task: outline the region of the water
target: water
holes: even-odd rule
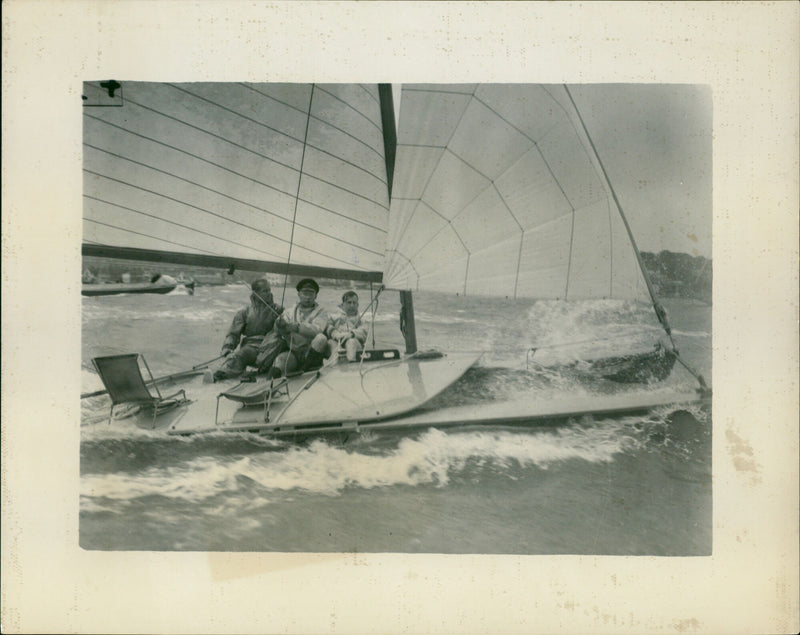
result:
[[[410,434],[368,433],[342,441],[335,439],[296,443],[243,434],[220,434],[182,438],[141,430],[121,421],[108,425],[101,420],[109,407],[104,398],[84,400],[81,442],[80,544],[85,549],[533,554],[702,555],[711,554],[711,420],[707,412],[674,413],[666,409],[640,417],[581,420],[523,428],[423,429]],[[576,333],[623,348],[651,331],[652,325],[631,327],[642,320],[631,306],[599,301],[588,303],[568,315],[555,303],[500,301],[422,294],[415,299],[419,348],[486,351],[479,364],[438,400],[446,404],[473,400],[519,398],[531,390],[589,394],[609,387],[526,370],[531,347],[557,349]],[[185,369],[216,356],[234,310],[248,301],[245,287],[199,287],[194,296],[115,296],[83,299],[82,360],[85,392],[101,385],[91,369],[91,356],[141,351],[156,375]],[[711,307],[687,301],[666,302],[681,356],[711,380]],[[381,295],[374,336],[379,346],[403,344],[395,320],[400,307],[395,292]],[[323,289],[319,300],[333,308],[342,290]],[[677,369],[666,384],[693,386],[691,377]],[[369,302],[369,290],[359,290],[362,309]],[[654,384],[636,390],[659,390]]]

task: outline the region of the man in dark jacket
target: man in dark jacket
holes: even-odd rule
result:
[[[274,330],[275,321],[283,311],[283,307],[274,304],[273,297],[269,283],[266,279],[258,279],[251,286],[250,304],[236,313],[222,346],[221,355],[226,356],[223,366],[214,373],[214,380],[238,377],[243,373],[248,365],[256,366],[260,369],[269,369],[278,354],[288,348],[284,342]]]

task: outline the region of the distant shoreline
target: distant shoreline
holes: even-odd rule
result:
[[[664,250],[658,253],[641,252],[642,260],[658,296],[664,298],[695,299],[710,305],[712,300],[712,271],[711,260],[703,257]],[[172,265],[122,260],[92,256],[84,256],[81,271],[89,271],[101,281],[110,282],[120,282],[123,274],[129,274],[131,282],[149,281],[156,272],[176,277],[194,279],[198,286],[215,285],[249,282],[263,274],[257,272],[235,271],[231,273],[212,268]],[[283,284],[283,276],[276,274],[265,274],[273,284]]]

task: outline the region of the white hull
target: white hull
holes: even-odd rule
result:
[[[194,402],[160,424],[170,434],[192,434],[217,431],[281,432],[316,427],[337,427],[398,417],[417,409],[458,380],[479,358],[473,354],[455,353],[436,358],[410,356],[397,360],[357,363],[343,362],[289,379],[288,395],[274,395],[267,412],[263,400],[254,399],[255,405],[244,405],[219,395],[235,386],[236,382],[202,385],[196,380],[193,387],[186,387],[187,395]],[[257,382],[242,388],[252,394],[262,394],[269,382],[260,377]]]
[[[281,437],[303,438],[317,435],[385,430],[398,431],[429,427],[477,426],[524,426],[550,424],[589,415],[597,417],[633,415],[662,406],[682,407],[703,402],[697,391],[652,387],[603,395],[556,395],[544,393],[524,398],[430,407],[426,405],[460,378],[478,359],[472,354],[455,353],[432,359],[419,359],[412,356],[397,360],[349,364],[344,362],[290,378],[288,395],[274,395],[268,410],[263,399],[268,382],[263,378],[251,383],[240,383],[235,380],[207,384],[198,376],[181,383],[191,403],[159,416],[154,424],[157,429],[172,435],[184,435],[223,432],[249,432]],[[142,411],[137,415],[136,424],[144,428],[153,428],[153,417]],[[246,404],[218,396],[232,390],[242,396],[251,395]]]

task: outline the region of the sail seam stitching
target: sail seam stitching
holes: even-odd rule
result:
[[[231,169],[227,167],[200,156],[158,140],[124,128],[116,124],[99,119],[98,121],[127,133],[144,139],[186,155],[216,168],[267,188],[279,194],[294,198],[291,192],[284,191],[277,187]],[[130,162],[201,187],[205,187],[172,173],[117,154],[105,149],[86,143],[84,145]],[[316,176],[308,174],[309,177],[326,184],[338,190],[358,197],[371,203],[388,212],[388,207],[380,202],[353,191],[348,190]],[[328,209],[311,201],[301,198],[302,201],[321,208],[360,224],[385,232],[384,229],[365,222]],[[268,157],[252,152],[257,156],[287,168],[296,173],[296,168],[274,161]],[[251,204],[245,203],[254,208],[288,221],[278,214]],[[237,200],[217,190],[205,188],[227,197]],[[385,183],[379,180],[381,184]],[[87,116],[94,119],[95,117]]]
[[[203,96],[197,94],[187,89],[175,84],[167,84],[170,86],[194,98],[207,103],[240,118],[299,142],[304,142],[302,140],[239,112],[220,103]],[[272,97],[253,88],[247,84],[241,83],[242,86],[262,96],[275,101],[305,115],[306,113],[299,109],[287,103]],[[379,128],[365,115],[360,111],[331,93],[323,89],[318,89],[344,104],[363,117],[379,130]],[[340,131],[379,155],[379,151],[361,140],[353,136],[348,132],[330,124],[335,129]],[[187,125],[191,126],[193,125],[182,120],[152,109],[152,111],[174,119]],[[310,118],[326,123],[326,121],[312,115]],[[144,107],[137,102],[133,101],[137,105]]]
[[[289,103],[261,91],[252,84],[244,82],[240,85],[266,98],[283,105],[304,115],[306,114],[303,110]],[[324,92],[334,98],[338,100],[359,114],[373,125],[376,129],[380,131],[380,127],[376,124],[365,114],[329,91],[317,84],[317,89]],[[370,97],[377,102],[376,98],[366,89],[363,84],[354,84],[360,88]]]
[[[199,234],[219,238],[219,234],[213,234],[191,227],[129,207],[86,194],[83,197],[161,221],[165,223],[177,226]],[[182,204],[194,208],[245,228],[268,236],[284,244],[288,244],[288,241],[263,230],[243,223],[222,217],[214,213],[195,206],[177,201]],[[383,256],[381,252],[376,252],[323,233],[308,227],[301,225],[300,226],[313,232],[327,237],[338,242],[349,245],[378,256]],[[352,266],[350,262],[313,249],[296,242],[299,249]],[[221,240],[278,258],[281,256],[271,252],[265,251],[226,239],[221,238]],[[107,223],[100,223],[106,226],[126,231],[137,232],[119,226],[111,225]],[[100,222],[85,216],[85,220]],[[191,247],[176,242],[182,246]]]
[[[197,96],[183,89],[179,89],[189,95],[206,102],[249,122],[276,133],[298,143],[309,146],[322,153],[348,164],[385,184],[379,175],[361,166],[346,160],[324,149],[312,144],[307,144],[301,139],[295,137],[205,98]],[[211,137],[292,170],[298,170],[294,166],[284,163],[224,137],[187,121],[164,112],[129,99],[129,103],[148,111],[186,126]],[[326,121],[316,117],[311,118],[329,126],[363,145],[380,157],[380,152],[371,146]],[[143,138],[162,143],[139,133],[131,132]],[[102,118],[90,115],[85,116],[105,122]],[[127,129],[117,126],[123,130]],[[172,147],[168,144],[162,144]]]
[[[167,239],[130,229],[114,225],[90,218],[84,218],[85,221],[119,230],[124,232],[157,240],[170,245],[174,245],[191,249],[195,249],[210,255],[214,255],[214,253],[205,249]],[[237,243],[234,241],[223,239],[232,244],[248,248],[256,252],[265,254],[271,256],[276,256],[269,252],[263,251]]]
[[[268,183],[261,181],[203,157],[159,140],[125,128],[117,124],[89,115],[84,116],[115,128],[124,132],[170,149],[198,160],[219,169],[263,186],[276,192],[294,198],[293,194]],[[388,210],[387,206],[364,195],[347,189],[316,176],[309,174],[307,175],[338,190],[360,198],[374,204],[384,210]],[[263,159],[297,173],[297,168],[283,163],[232,142],[223,140],[233,146],[241,149]],[[384,181],[372,174],[368,173],[380,183],[386,185]]]
[[[226,221],[258,232],[271,237],[284,243],[288,243],[287,240],[265,230],[253,227],[244,223],[222,215],[215,212],[157,191],[138,185],[85,168],[84,172],[122,184],[133,188],[197,210]],[[312,232],[377,255],[381,256],[382,252],[377,252],[344,239],[331,235],[299,222],[294,223],[299,226]],[[248,207],[273,216],[287,223],[291,223],[291,221],[279,215],[245,203],[241,203]],[[116,205],[115,203],[87,195],[88,198],[93,198],[112,205]],[[321,209],[327,209],[304,200],[298,199]],[[330,210],[326,210],[333,214],[349,218]],[[377,231],[386,233],[379,228],[373,228]],[[372,228],[371,224],[366,226]]]
[[[192,97],[207,103],[233,115],[301,143],[304,141],[295,137],[226,106],[173,84],[169,85]],[[374,147],[343,129],[317,116],[311,115],[311,118],[333,128],[370,150],[380,157],[380,151]],[[316,88],[345,105],[366,120],[379,131],[381,130],[372,120],[359,110],[330,92],[318,87]],[[241,84],[261,96],[276,101],[301,113],[306,115],[303,111],[252,88],[246,84]],[[319,151],[344,161],[345,160],[313,144],[309,145]],[[352,164],[356,167],[378,178],[378,176],[360,166]],[[177,118],[172,119],[189,126],[194,125]],[[151,108],[152,111],[167,117],[171,116]],[[134,101],[137,106],[145,107]],[[204,131],[199,126],[197,130]]]
[[[381,131],[381,126],[375,122],[363,112],[348,102],[342,99],[337,95],[324,88],[317,84],[317,90],[326,94],[337,101],[341,103],[371,124],[371,126],[380,133]],[[355,84],[359,87],[377,103],[378,103],[372,95],[360,84]],[[379,154],[379,151],[363,141],[358,140],[363,144]],[[318,117],[312,115],[312,118],[319,119]],[[343,130],[341,131],[348,135],[350,134]],[[337,129],[340,129],[335,126],[331,126]]]

